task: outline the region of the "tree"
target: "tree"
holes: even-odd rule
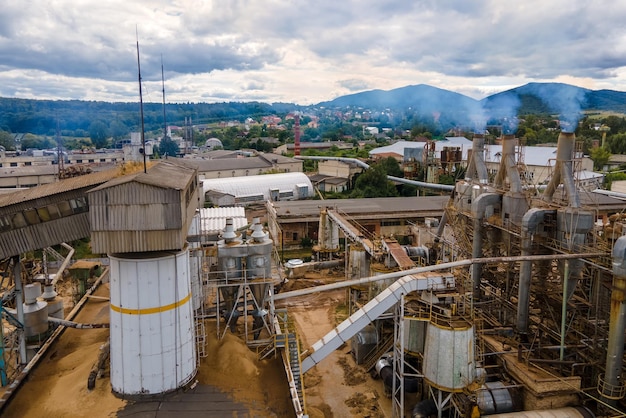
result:
[[[611,156],[610,151],[604,147],[598,147],[590,150],[590,156],[594,163],[594,169],[597,171],[603,171],[604,167],[608,162]]]
[[[56,147],[56,143],[49,139],[44,137],[40,137],[29,133],[23,136],[21,143],[21,150],[34,149],[45,149],[52,148]]]
[[[15,148],[15,142],[13,136],[8,132],[4,131],[0,131],[0,146],[4,147],[6,151],[7,150],[14,150]]]
[[[403,177],[403,172],[397,160],[393,157],[389,156],[378,163],[377,165],[381,165],[386,173],[388,175],[396,177]]]
[[[160,141],[159,148],[159,155],[164,156],[177,156],[179,152],[179,148],[177,144],[169,137],[165,137]]]
[[[91,123],[89,127],[89,135],[91,140],[93,144],[96,148],[106,148],[108,141],[108,129],[105,123],[100,120],[98,120]]]
[[[387,179],[387,175],[382,165],[377,164],[372,166],[363,173],[359,175],[356,180],[353,192],[351,193],[351,197],[356,198],[387,197],[399,195],[393,183]]]

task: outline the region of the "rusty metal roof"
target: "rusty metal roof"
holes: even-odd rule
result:
[[[69,191],[97,186],[110,180],[120,175],[119,168],[114,168],[107,170],[88,174],[81,176],[60,180],[57,182],[34,187],[0,195],[0,207],[6,207],[15,204]]]
[[[143,184],[164,188],[180,190],[184,189],[189,183],[192,177],[196,176],[196,170],[182,165],[167,161],[162,161],[148,168],[146,174],[142,171],[111,179],[111,180],[94,188],[90,191],[95,191],[131,182],[137,182]]]

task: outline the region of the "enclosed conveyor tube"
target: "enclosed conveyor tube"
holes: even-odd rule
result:
[[[472,258],[478,258],[482,257],[482,236],[483,220],[486,214],[487,209],[500,204],[502,196],[496,193],[483,193],[476,198],[472,203],[472,213],[474,217],[473,235]],[[473,296],[476,301],[480,299],[480,286],[482,270],[482,264],[476,263],[472,265],[472,270]]]
[[[532,266],[532,261],[529,259],[524,259],[520,264],[520,270],[518,292],[517,329],[520,333],[524,334],[528,332],[530,293]],[[532,253],[532,247],[533,235],[537,230],[538,226],[544,222],[545,214],[555,214],[556,210],[533,208],[526,212],[522,220],[521,233],[521,257],[529,257]]]

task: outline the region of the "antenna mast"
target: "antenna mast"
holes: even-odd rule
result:
[[[148,172],[147,171],[146,162],[145,144],[144,123],[143,101],[142,98],[142,86],[141,82],[142,82],[140,66],[139,46],[137,29],[136,32],[137,43],[136,41],[137,49],[138,73],[139,90],[140,102],[140,107],[141,129],[141,152],[143,156],[144,173]]]
[[[64,157],[63,152],[62,141],[60,133],[60,127],[58,117],[56,123],[56,130],[57,152],[58,176],[59,180],[66,177],[64,166]]]
[[[164,79],[164,75],[163,64],[162,53],[161,56],[161,60],[162,80],[162,88],[163,106],[164,134],[163,138],[167,138],[167,132],[166,111],[165,96]]]

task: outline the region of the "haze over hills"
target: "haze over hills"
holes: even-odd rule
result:
[[[318,106],[334,107],[356,106],[366,108],[414,109],[427,111],[432,110],[455,110],[459,111],[481,109],[491,111],[504,108],[516,107],[518,114],[558,113],[564,109],[573,110],[589,111],[593,110],[626,113],[626,92],[610,90],[592,90],[561,83],[530,83],[525,85],[491,95],[481,100],[477,100],[461,94],[423,84],[408,86],[386,91],[380,90],[372,90],[339,97],[333,100],[319,103]]]
[[[404,116],[430,118],[445,126],[465,126],[478,129],[493,121],[511,121],[510,129],[515,130],[517,116],[529,114],[558,114],[561,120],[575,124],[583,111],[599,111],[626,114],[626,92],[610,90],[592,90],[561,83],[529,83],[479,100],[454,92],[423,84],[408,86],[387,91],[373,90],[343,96],[311,106],[283,103],[239,102],[209,103],[168,103],[166,107],[168,124],[182,124],[186,117],[192,118],[194,124],[236,120],[242,121],[248,117],[257,119],[264,115],[281,114],[296,110],[315,112],[321,108],[351,109],[360,108],[364,110],[381,111],[389,109],[397,119]],[[18,133],[53,135],[58,126],[63,131],[88,131],[91,123],[98,121],[119,126],[124,125],[126,130],[137,130],[140,124],[138,103],[116,103],[72,100],[61,101],[0,98],[0,130]],[[144,103],[146,131],[162,129],[163,123],[162,103]]]

